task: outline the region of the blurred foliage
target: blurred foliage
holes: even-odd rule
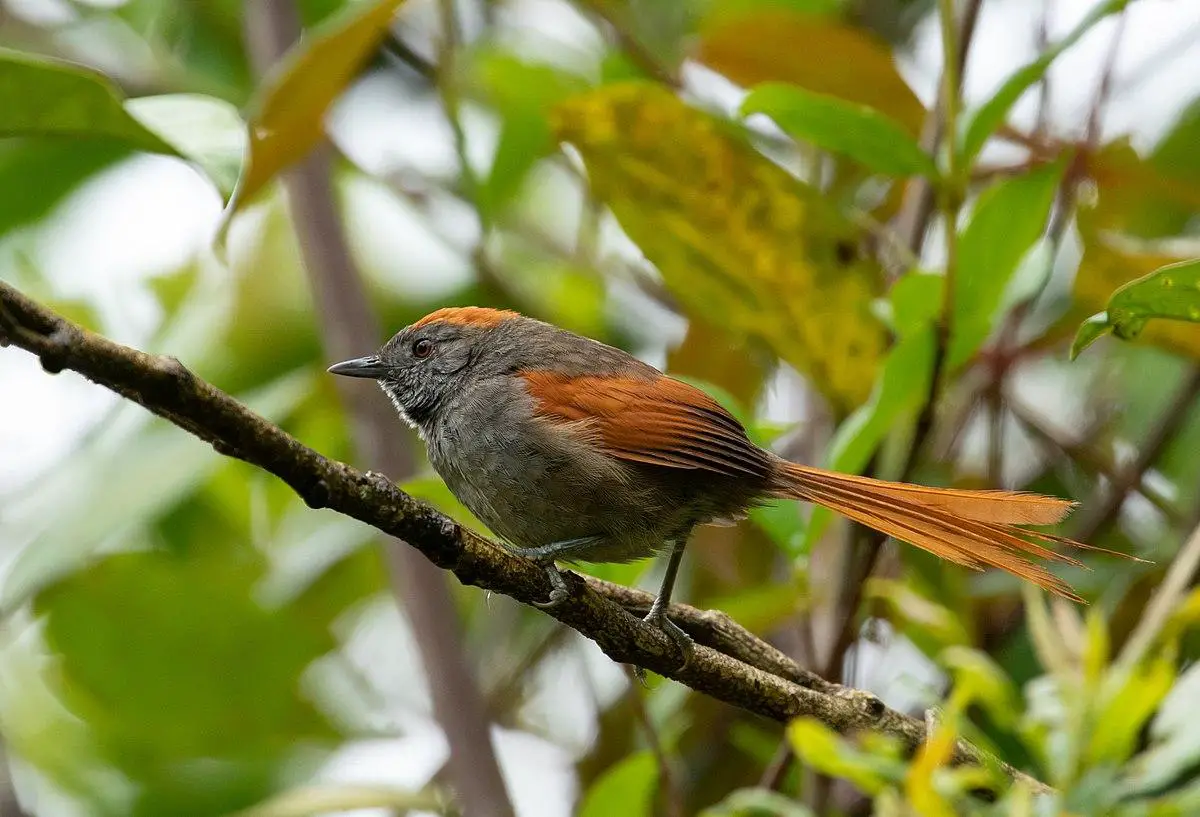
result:
[[[536,768],[537,791],[509,782],[522,813],[561,790],[561,813],[701,815],[1187,815],[1200,813],[1200,741],[1189,723],[1200,695],[1200,602],[1181,542],[1200,517],[1200,406],[1188,389],[1200,351],[1196,234],[1200,218],[1200,99],[1177,98],[1156,140],[1121,133],[1080,140],[1091,111],[1023,131],[1013,113],[1063,54],[1133,2],[1102,0],[976,105],[956,105],[954,153],[917,146],[928,112],[897,63],[936,22],[930,0],[614,0],[454,3],[462,31],[444,39],[438,2],[300,0],[304,37],[260,84],[251,78],[243,5],[232,0],[55,3],[56,14],[30,15],[28,3],[0,7],[0,276],[101,332],[182,361],[322,452],[355,460],[330,379],[303,266],[305,237],[274,182],[330,133],[339,152],[332,181],[352,254],[390,330],[442,305],[510,306],[633,351],[706,390],[736,415],[759,444],[844,471],[937,484],[1033,489],[1103,506],[1113,485],[1153,485],[1169,514],[1130,493],[1090,541],[1157,561],[1136,564],[1086,552],[1089,571],[1063,572],[1095,603],[1085,615],[993,574],[974,576],[907,548],[884,548],[875,577],[856,588],[863,550],[829,514],[772,502],[735,527],[704,529],[690,548],[679,598],[718,609],[816,667],[832,667],[935,727],[913,757],[875,735],[843,736],[806,720],[782,730],[670,683],[643,690],[539,614],[463,587],[456,596],[471,665],[509,739],[497,742],[506,768]],[[0,450],[0,727],[25,811],[42,815],[285,815],[367,807],[454,809],[435,791],[443,758],[405,619],[396,616],[372,533],[353,521],[307,509],[284,485],[66,377],[50,399],[29,464]],[[175,187],[138,191],[153,200],[119,236],[108,204],[147,152],[204,180],[205,235],[195,240],[168,235],[153,209],[185,216]],[[958,736],[1055,787],[1057,795],[1002,788],[997,770],[946,766]],[[891,223],[916,181],[930,184],[935,205],[924,252],[914,254]],[[486,532],[418,457],[402,486],[465,524]],[[653,563],[580,567],[612,581],[653,586]],[[1156,430],[1166,433],[1143,474],[1122,473]],[[124,244],[173,243],[142,263]],[[1038,434],[1005,407],[1010,400],[1033,408]],[[3,384],[3,409],[25,403],[22,390]],[[800,768],[775,767],[780,745]]]

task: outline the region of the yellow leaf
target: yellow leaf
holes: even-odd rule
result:
[[[1107,144],[1088,160],[1088,173],[1096,187],[1096,202],[1090,220],[1097,228],[1150,237],[1176,234],[1178,226],[1170,216],[1171,212],[1200,212],[1200,187],[1191,178],[1166,172],[1151,159],[1141,157],[1125,137]]]
[[[717,16],[699,38],[696,59],[738,84],[748,88],[767,81],[789,82],[811,91],[835,96],[871,107],[898,121],[913,135],[919,133],[926,112],[916,95],[899,74],[890,47],[881,39],[862,29],[828,18],[779,9],[738,16],[732,19]]]
[[[910,767],[905,780],[905,792],[908,802],[916,814],[926,817],[954,817],[955,812],[952,806],[936,789],[934,778],[935,773],[947,764],[952,754],[956,739],[955,729],[940,723],[927,738],[920,748]]]
[[[884,293],[883,274],[876,264],[860,255],[861,230],[809,188],[755,151],[732,124],[689,107],[660,86],[636,82],[611,85],[567,100],[556,108],[552,120],[558,139],[573,144],[584,160],[594,195],[610,208],[626,233],[659,269],[668,288],[686,310],[738,338],[756,339],[807,376],[839,412],[845,413],[868,399],[887,340],[886,329],[870,311],[870,302]]]
[[[328,109],[374,53],[387,31],[394,15],[404,0],[365,0],[350,5],[343,11],[306,34],[271,71],[259,88],[248,118],[249,140],[246,162],[227,208],[226,221],[284,170],[304,158],[320,141],[324,132],[324,117]]]

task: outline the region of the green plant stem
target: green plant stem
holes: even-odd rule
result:
[[[939,203],[944,223],[945,243],[945,275],[941,324],[942,341],[932,380],[935,399],[944,389],[944,381],[948,375],[944,364],[945,352],[953,332],[958,257],[958,242],[957,223],[962,200],[963,174],[959,164],[958,138],[957,129],[960,106],[960,76],[954,0],[938,0],[939,18],[944,67],[942,72],[941,93],[943,132],[946,136],[943,140],[947,169],[939,194]]]

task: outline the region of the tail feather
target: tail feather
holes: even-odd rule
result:
[[[856,522],[926,550],[942,558],[979,571],[989,566],[1000,568],[1073,601],[1083,601],[1068,584],[1032,559],[1082,566],[1079,560],[1051,549],[1050,545],[1089,546],[1055,535],[1024,529],[1018,525],[1052,524],[1062,520],[1075,503],[1035,494],[1003,491],[970,491],[930,488],[837,473],[785,462],[779,472],[776,494],[822,505]]]
[[[968,490],[935,488],[905,483],[888,482],[865,477],[831,472],[788,462],[788,471],[791,478],[861,485],[866,490],[888,495],[901,501],[916,501],[928,507],[938,507],[964,518],[982,522],[1022,525],[1052,525],[1061,522],[1078,503],[1071,501],[1032,493],[997,490]]]

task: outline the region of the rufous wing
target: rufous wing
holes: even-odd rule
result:
[[[766,478],[772,471],[770,457],[750,441],[740,423],[702,390],[664,375],[653,377],[621,376],[569,376],[541,369],[520,373],[535,404],[535,414],[543,420],[570,431],[591,436],[595,444],[617,459],[675,468],[704,470],[728,476]]]

